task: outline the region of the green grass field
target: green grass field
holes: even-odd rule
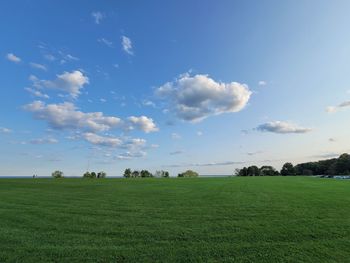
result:
[[[269,262],[350,262],[350,181],[301,177],[257,177],[253,178],[155,179],[102,179],[98,180],[80,179],[0,179],[0,262]]]

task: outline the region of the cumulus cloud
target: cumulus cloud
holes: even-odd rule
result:
[[[46,104],[41,101],[35,101],[32,103],[24,106],[25,110],[33,113],[33,115],[36,119],[45,120],[51,128],[64,130],[65,129],[81,130],[91,132],[100,132],[107,131],[114,128],[119,128],[125,130],[140,130],[146,132],[146,133],[158,131],[158,128],[152,119],[145,116],[138,117],[132,116],[123,121],[120,118],[112,116],[106,116],[101,112],[94,112],[86,113],[79,111],[73,103],[67,102],[56,104]]]
[[[54,144],[58,143],[58,140],[53,138],[39,138],[37,139],[33,139],[28,142],[31,144],[36,144],[34,145],[45,144]]]
[[[295,124],[287,122],[278,121],[274,121],[272,122],[268,122],[260,125],[255,129],[262,132],[269,132],[282,134],[295,133],[306,133],[311,131],[312,129],[299,126]]]
[[[4,127],[0,127],[0,133],[11,133],[12,131],[13,130]]]
[[[6,58],[10,61],[15,63],[19,63],[21,62],[21,58],[20,58],[12,53],[8,53],[6,56]]]
[[[336,106],[330,106],[326,108],[326,111],[329,113],[333,113],[345,108],[350,107],[350,101],[347,101],[343,102],[339,104]]]
[[[39,88],[44,88],[57,90],[62,91],[68,93],[71,97],[76,98],[79,96],[84,85],[89,84],[89,80],[87,76],[84,75],[81,71],[77,70],[70,72],[65,72],[59,75],[57,75],[57,78],[53,80],[41,80],[34,76],[30,76],[30,79],[33,83],[34,87]]]
[[[134,54],[133,49],[132,43],[131,39],[125,36],[123,36],[121,37],[122,41],[122,47],[125,52],[130,55],[133,55]]]
[[[49,96],[48,95],[41,92],[41,91],[30,88],[25,88],[25,90],[29,92],[32,95],[36,97],[47,99],[49,99]]]
[[[92,12],[91,16],[92,16],[96,24],[100,24],[101,20],[105,17],[101,12],[97,11],[93,12]]]
[[[106,131],[111,129],[115,127],[121,126],[122,120],[116,117],[108,117],[104,116],[102,112],[98,112],[86,113],[79,111],[73,103],[67,102],[62,103],[58,104],[46,104],[41,101],[34,101],[33,103],[25,105],[24,109],[32,113],[36,119],[44,120],[48,122],[49,126],[55,129],[80,129],[95,132]]]
[[[113,137],[107,137],[98,135],[94,133],[84,133],[83,136],[84,139],[90,143],[101,146],[115,147],[119,146],[123,143],[122,142],[119,138]]]
[[[247,104],[252,93],[249,89],[247,85],[236,82],[227,83],[217,82],[207,75],[199,75],[191,76],[188,74],[183,74],[173,82],[169,82],[160,87],[156,91],[156,95],[163,99],[168,101],[172,106],[177,117],[185,121],[196,122],[200,121],[212,115],[216,115],[224,113],[241,111]]]
[[[145,116],[135,117],[136,116],[132,116],[128,118],[129,126],[128,124],[128,129],[131,130],[135,129],[135,128],[143,131],[147,133],[152,132],[158,131],[159,129],[154,122],[152,118],[149,118]]]
[[[37,63],[31,62],[30,65],[32,68],[39,69],[45,71],[47,71],[47,67],[44,65]]]

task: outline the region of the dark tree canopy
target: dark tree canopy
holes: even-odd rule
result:
[[[307,175],[350,175],[350,154],[344,153],[337,158],[322,160],[314,162],[309,162],[297,164],[296,166],[289,162],[285,163],[279,173],[274,167],[270,166],[263,166],[259,169],[259,173],[257,173],[256,166],[243,167],[242,169],[235,169],[235,175],[242,176],[274,176],[280,174],[284,176]]]

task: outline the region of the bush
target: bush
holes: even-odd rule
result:
[[[107,172],[102,171],[97,173],[97,178],[105,178],[107,174],[105,173]]]
[[[199,176],[197,172],[190,170],[188,170],[182,173],[178,174],[178,177],[197,177]]]
[[[64,173],[61,171],[57,170],[55,171],[51,174],[53,178],[63,178],[64,177]]]

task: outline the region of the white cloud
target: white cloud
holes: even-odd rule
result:
[[[11,133],[12,131],[13,130],[4,127],[0,127],[0,133]]]
[[[108,117],[104,116],[102,112],[98,112],[86,113],[78,111],[74,104],[66,102],[59,104],[46,104],[40,101],[35,101],[32,103],[24,106],[24,109],[32,113],[36,119],[44,120],[48,122],[49,126],[55,129],[79,129],[96,132],[102,131],[106,131],[116,127],[120,127],[122,123],[121,119],[114,117]]]
[[[156,107],[155,103],[149,100],[143,100],[142,103],[144,106],[147,106],[155,108]]]
[[[70,72],[65,72],[59,75],[57,75],[57,78],[53,80],[41,80],[34,76],[30,76],[30,80],[34,81],[33,82],[34,87],[39,88],[44,88],[57,90],[65,92],[70,94],[71,97],[76,98],[79,96],[84,85],[89,84],[89,80],[87,76],[84,75],[81,71],[77,70]]]
[[[107,131],[114,128],[118,128],[124,130],[140,130],[146,132],[146,133],[158,131],[157,125],[153,122],[153,119],[143,116],[138,117],[132,116],[123,121],[120,118],[111,116],[112,117],[106,116],[101,112],[94,112],[86,113],[79,111],[73,103],[67,102],[56,104],[46,104],[41,101],[34,101],[33,103],[25,105],[24,109],[33,113],[33,115],[36,119],[45,120],[49,125],[51,127],[55,129],[72,129],[93,132],[100,132]]]
[[[19,63],[21,62],[21,58],[20,58],[12,53],[8,53],[6,56],[6,58],[10,61],[15,63]]]
[[[132,41],[130,40],[131,39],[125,36],[120,37],[122,38],[122,44],[121,42],[123,50],[130,55],[133,55],[134,54],[133,50]]]
[[[129,126],[128,124],[128,129],[131,130],[135,129],[135,128],[143,131],[147,133],[152,132],[158,131],[159,129],[154,122],[152,118],[149,118],[145,116],[135,117],[136,116],[132,116],[128,118]]]
[[[326,111],[329,113],[333,113],[345,108],[350,107],[350,101],[347,101],[343,102],[339,104],[336,106],[330,106],[326,108]]]
[[[28,142],[31,144],[54,144],[58,143],[58,140],[53,138],[39,138],[37,139],[33,139]]]
[[[258,83],[259,86],[266,86],[267,84],[267,82],[263,80],[260,80]]]
[[[84,139],[90,143],[101,146],[115,147],[119,146],[123,143],[122,142],[119,138],[113,137],[106,137],[98,135],[94,133],[84,133],[83,136]]]
[[[116,159],[121,160],[128,160],[136,158],[141,158],[146,156],[147,154],[146,152],[142,151],[137,152],[133,152],[127,151],[127,152],[117,155]]]
[[[168,82],[156,90],[156,94],[161,98],[167,100],[173,107],[173,109],[178,118],[186,121],[197,122],[202,120],[210,116],[224,113],[241,111],[247,104],[252,93],[249,89],[247,85],[235,82],[227,83],[217,82],[209,77],[208,75],[199,75],[191,76],[188,74],[184,74],[172,82]]]
[[[272,122],[268,122],[260,125],[255,129],[262,132],[269,132],[282,134],[293,133],[306,133],[311,131],[313,129],[301,127],[295,124],[287,122],[278,121],[274,121]]]
[[[39,69],[45,71],[47,71],[47,67],[44,65],[36,63],[31,62],[30,65],[32,68]]]
[[[181,139],[181,136],[180,135],[176,133],[172,133],[171,136],[172,139],[175,140]]]
[[[111,48],[113,47],[113,42],[110,41],[104,38],[99,38],[97,41],[100,43],[102,43]]]
[[[100,102],[102,103],[106,103],[108,101],[106,99],[102,98],[100,98]]]
[[[41,91],[30,88],[25,88],[25,90],[29,92],[32,95],[36,97],[47,99],[49,99],[49,96],[48,95],[41,92]]]
[[[92,12],[91,16],[93,17],[96,24],[100,24],[101,20],[105,17],[101,12],[97,11],[93,12]]]
[[[166,165],[163,167],[174,167],[172,168],[181,167],[200,167],[217,166],[227,166],[240,164],[244,164],[246,162],[225,161],[227,162],[220,162],[202,163],[196,163],[178,164]]]

